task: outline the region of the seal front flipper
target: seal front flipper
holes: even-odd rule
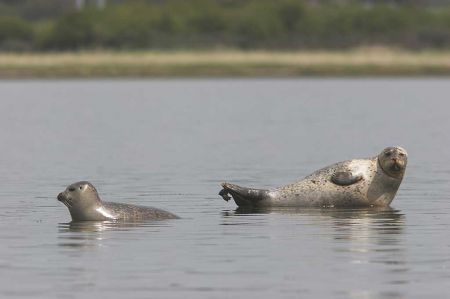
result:
[[[362,174],[356,175],[355,175],[351,172],[337,172],[332,175],[331,180],[334,184],[342,186],[348,186],[356,183],[362,180],[363,178]]]
[[[225,201],[229,201],[232,197],[238,206],[246,206],[257,205],[258,202],[268,197],[269,190],[257,189],[242,187],[233,184],[227,183],[221,183],[223,189],[218,193]]]

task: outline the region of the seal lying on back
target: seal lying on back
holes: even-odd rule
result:
[[[171,219],[180,218],[175,215],[165,211],[154,208],[134,205],[101,201],[95,188],[92,184],[86,181],[82,181],[71,184],[67,187],[65,191],[58,194],[57,199],[67,206],[70,212],[73,221],[101,221],[110,220],[133,221],[154,220]]]
[[[247,188],[228,183],[223,183],[219,194],[227,201],[233,198],[237,205],[242,206],[293,207],[362,207],[375,206],[382,207],[389,206],[395,195],[403,178],[407,162],[407,155],[406,150],[400,147],[387,147],[379,155],[368,159],[356,159],[337,163],[317,171],[298,182],[278,188],[269,190]]]

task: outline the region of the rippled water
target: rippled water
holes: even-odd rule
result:
[[[450,298],[450,124],[450,79],[309,79],[305,80],[178,80],[16,81],[0,81],[0,133],[2,148],[0,158],[0,297],[66,298]],[[346,159],[371,156],[390,145],[401,145],[410,152],[407,173],[391,209],[308,209],[236,210],[234,203],[223,201],[217,194],[223,180],[256,187],[274,187],[295,181],[321,167]],[[178,214],[183,219],[141,224],[71,223],[67,208],[56,201],[56,195],[71,182],[88,179],[96,186],[102,199],[160,207]]]

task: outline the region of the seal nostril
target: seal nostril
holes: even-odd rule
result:
[[[63,194],[61,193],[59,193],[57,197],[58,200],[61,201],[63,200]]]

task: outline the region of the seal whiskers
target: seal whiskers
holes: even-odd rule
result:
[[[60,197],[58,194],[58,200],[60,201],[70,209],[72,207],[72,203],[70,199],[65,197]]]
[[[71,208],[72,207],[71,203],[68,202],[70,201],[63,201],[61,202],[69,208]]]

